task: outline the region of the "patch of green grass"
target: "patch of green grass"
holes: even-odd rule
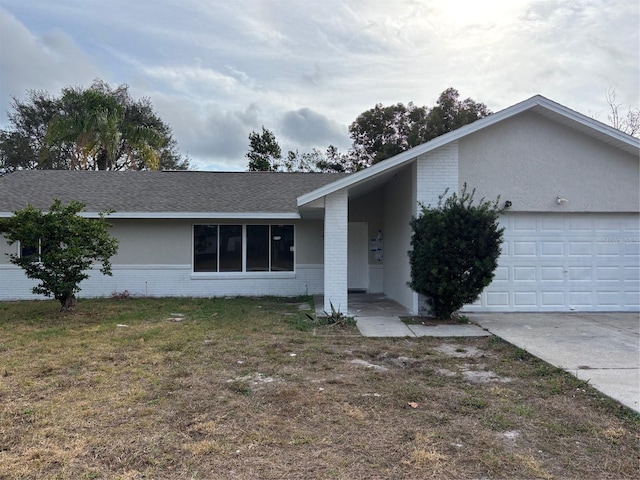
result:
[[[514,424],[505,414],[498,412],[487,412],[482,415],[480,420],[482,425],[493,431],[503,431],[512,429]]]
[[[466,396],[460,400],[459,404],[464,407],[468,407],[476,409],[483,409],[487,407],[488,403],[486,399],[472,396]]]
[[[518,347],[514,347],[512,358],[516,359],[517,360],[530,360],[532,357],[527,351]]]

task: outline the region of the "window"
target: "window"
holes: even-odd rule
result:
[[[219,272],[238,272],[242,271],[242,225],[219,225]]]
[[[194,225],[194,272],[214,272],[218,270],[217,261],[218,229],[217,225]]]
[[[247,225],[246,229],[247,243],[247,248],[246,271],[269,271],[269,225]]]
[[[294,268],[294,225],[194,225],[193,272],[292,272]]]
[[[294,236],[293,225],[273,225],[271,228],[271,267],[272,271],[293,271],[294,257]]]
[[[20,258],[34,257],[39,263],[41,260],[41,255],[48,252],[50,250],[50,246],[46,243],[43,244],[42,240],[38,239],[38,245],[28,245],[21,242],[20,245]]]

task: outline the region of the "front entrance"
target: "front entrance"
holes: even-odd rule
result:
[[[369,291],[368,244],[368,222],[349,222],[348,227],[348,289],[352,291]]]

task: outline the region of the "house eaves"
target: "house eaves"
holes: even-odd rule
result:
[[[354,173],[349,176],[323,186],[311,192],[302,195],[297,198],[297,204],[299,208],[335,192],[370,180],[400,168],[417,157],[483,129],[526,111],[532,111],[543,116],[598,139],[617,148],[636,155],[640,154],[640,140],[584,115],[567,108],[540,95],[536,95],[524,101],[438,137],[426,143],[417,146],[359,172]]]
[[[301,218],[298,213],[280,212],[271,213],[259,212],[113,212],[104,216],[108,219],[199,219],[234,220],[297,220]],[[99,218],[100,212],[80,212],[79,215],[88,218]],[[13,216],[13,212],[0,212],[0,218],[7,218]]]

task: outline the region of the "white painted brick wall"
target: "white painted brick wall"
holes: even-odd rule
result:
[[[426,205],[436,206],[440,195],[448,188],[448,195],[454,192],[458,192],[459,179],[458,176],[458,142],[452,142],[435,150],[422,155],[417,160],[417,201]],[[417,206],[416,212],[419,212],[419,207]]]
[[[342,312],[347,312],[348,306],[347,300],[348,296],[347,273],[348,259],[347,255],[348,235],[348,195],[346,191],[338,191],[325,197],[324,251],[324,311],[331,312],[331,305]]]
[[[419,156],[416,163],[416,186],[417,202],[414,215],[420,215],[420,204],[437,206],[439,198],[448,188],[446,197],[459,190],[458,142],[452,142],[435,150]],[[423,314],[427,312],[423,297],[413,292],[413,313]]]
[[[80,297],[88,298],[97,297],[109,297],[112,293],[126,290],[133,296],[171,296],[202,297],[272,295],[277,296],[293,296],[322,293],[323,277],[323,265],[298,265],[295,273],[268,275],[243,274],[218,276],[217,278],[193,278],[190,265],[141,265],[121,266],[113,265],[113,276],[103,276],[98,271],[90,273],[90,277],[81,283]],[[28,279],[20,268],[12,266],[1,266],[0,271],[0,300],[42,299],[47,297],[31,294],[31,288],[37,283]]]

